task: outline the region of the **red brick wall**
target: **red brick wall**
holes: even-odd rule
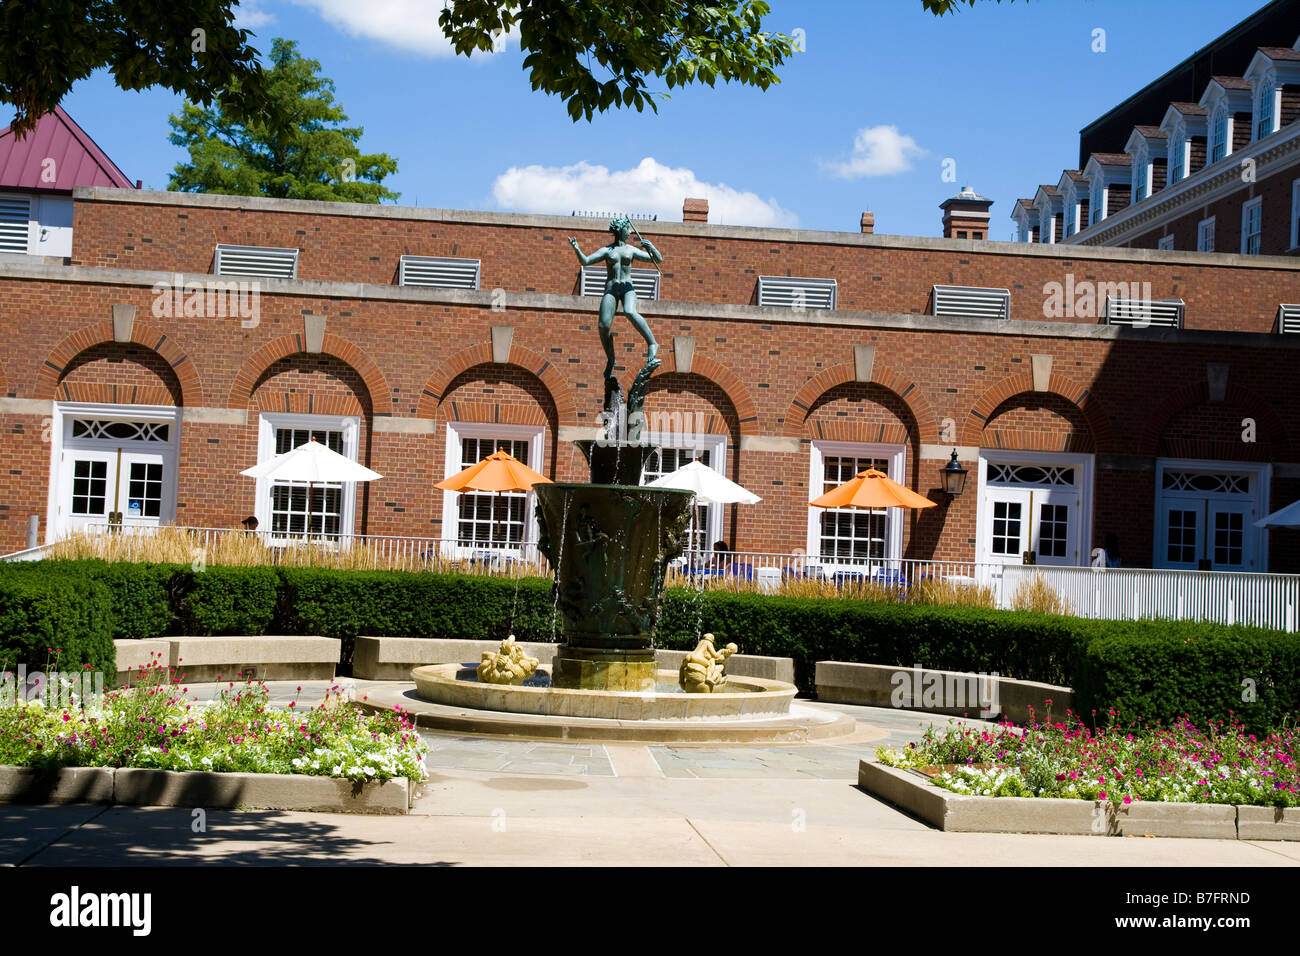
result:
[[[1204,219],[1215,216],[1215,252],[1241,253],[1242,204],[1258,196],[1263,196],[1261,250],[1262,255],[1285,255],[1290,248],[1290,217],[1292,213],[1292,184],[1300,175],[1300,169],[1292,168],[1253,183],[1243,183],[1241,188],[1224,198],[1192,207],[1173,221],[1143,234],[1128,244],[1132,248],[1154,249],[1162,236],[1170,232],[1174,237],[1174,249],[1187,251],[1196,249],[1198,223]],[[1300,292],[1300,276],[1293,274],[1277,277],[1271,321],[1250,325],[1256,331],[1271,331],[1275,328],[1277,303],[1293,301]],[[1192,324],[1191,305],[1188,299],[1188,327],[1207,327]]]

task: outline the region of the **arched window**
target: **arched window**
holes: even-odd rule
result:
[[[1092,182],[1090,192],[1090,223],[1094,224],[1101,221],[1105,216],[1105,185],[1104,180],[1099,172],[1096,179]]]
[[[1214,111],[1211,120],[1211,151],[1210,162],[1214,163],[1226,157],[1230,150],[1228,139],[1228,123],[1229,111],[1226,101],[1221,101]]]
[[[1148,146],[1142,142],[1138,147],[1133,157],[1132,176],[1132,193],[1134,202],[1141,201],[1149,195],[1150,177],[1150,160]]]
[[[1262,139],[1274,132],[1274,117],[1275,83],[1272,74],[1265,74],[1258,82],[1255,93],[1255,140]]]
[[[1181,126],[1170,135],[1168,149],[1168,181],[1171,185],[1181,180],[1186,174],[1188,146],[1187,139]]]

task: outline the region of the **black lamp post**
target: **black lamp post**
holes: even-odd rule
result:
[[[963,493],[967,474],[967,470],[958,463],[957,452],[954,448],[950,460],[941,470],[943,489],[946,493],[950,501]]]

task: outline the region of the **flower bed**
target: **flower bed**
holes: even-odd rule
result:
[[[231,682],[211,704],[203,705],[187,697],[180,679],[155,661],[145,670],[137,686],[105,694],[101,703],[73,701],[73,706],[47,709],[37,700],[0,706],[0,764],[44,770],[76,766],[331,776],[362,782],[404,777],[414,782],[425,778],[425,751],[412,722],[399,712],[369,713],[342,698],[341,688],[333,687],[318,708],[299,708],[295,700],[287,709],[272,709],[264,682]]]
[[[937,733],[932,726],[921,741],[902,750],[882,748],[876,753],[879,762],[894,767],[927,771],[935,784],[958,794],[980,796],[1045,797],[1108,801],[1118,805],[1141,801],[1294,807],[1300,806],[1300,769],[1296,762],[1300,731],[1290,726],[1262,736],[1247,733],[1235,718],[1227,724],[1212,722],[1204,732],[1187,720],[1168,727],[1135,724],[1091,730],[1071,712],[1065,722],[1053,722],[1049,719],[1021,729],[1008,724],[992,728],[954,723]]]

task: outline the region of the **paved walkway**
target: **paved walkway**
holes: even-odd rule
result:
[[[428,734],[430,771],[409,817],[388,817],[261,811],[208,811],[205,832],[194,833],[192,810],[115,807],[0,807],[0,865],[149,865],[213,863],[254,865],[415,863],[458,865],[1134,865],[1300,866],[1300,843],[941,833],[856,788],[857,761],[882,745],[897,746],[919,737],[925,724],[947,720],[895,710],[816,704],[854,715],[859,729],[851,736],[797,746],[680,746],[535,742]],[[315,702],[328,684],[271,684],[274,701]],[[211,686],[195,688],[197,696],[211,696]]]

